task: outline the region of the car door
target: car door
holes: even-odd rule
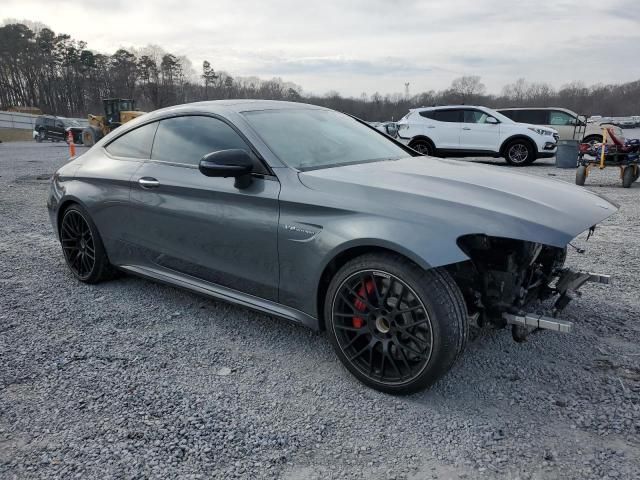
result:
[[[64,139],[65,131],[65,126],[62,120],[58,119],[55,119],[51,133],[52,133],[52,137],[58,140],[60,140]]]
[[[279,273],[277,241],[280,184],[259,159],[246,140],[230,125],[220,118],[198,115],[186,115],[161,120],[154,141],[151,157],[136,174],[131,196],[135,231],[132,240],[147,267],[175,272],[270,300],[277,300]],[[249,187],[240,189],[234,186],[234,179],[208,177],[199,172],[198,165],[204,154],[234,148],[247,150],[254,160],[254,173]]]
[[[551,110],[549,113],[549,119],[547,125],[548,126],[558,131],[559,138],[563,140],[569,140],[573,139],[577,132],[576,125],[577,118],[569,114],[569,113],[557,110]]]
[[[460,149],[460,135],[463,124],[463,112],[459,109],[441,109],[421,112],[421,116],[424,112],[431,121],[432,128],[425,133],[434,141],[436,148],[441,149],[451,149],[453,150]]]
[[[133,253],[129,247],[129,239],[133,225],[130,206],[131,181],[135,173],[150,157],[152,143],[158,123],[154,122],[130,130],[112,140],[103,147],[88,153],[89,160],[82,163],[76,174],[76,179],[89,188],[85,193],[87,207],[101,235],[110,260],[115,264],[127,264],[131,261]]]
[[[466,149],[488,151],[499,151],[500,127],[498,120],[483,111],[475,109],[466,109],[463,111],[464,123],[462,127],[460,137],[460,149]],[[488,118],[493,118],[496,123],[488,123]]]

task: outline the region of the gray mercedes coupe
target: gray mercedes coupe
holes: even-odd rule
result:
[[[68,267],[78,280],[91,284],[111,278],[120,270],[289,319],[315,329],[326,330],[340,360],[353,375],[371,387],[390,393],[410,393],[431,385],[450,369],[465,347],[470,327],[510,327],[515,340],[523,340],[534,328],[570,332],[572,324],[556,317],[577,289],[587,281],[608,283],[608,276],[569,270],[563,266],[568,242],[614,213],[618,207],[604,198],[575,185],[511,172],[504,168],[425,157],[353,117],[317,106],[277,101],[227,100],[180,105],[148,113],[114,130],[85,153],[70,160],[53,175],[47,206]],[[540,305],[546,305],[548,315],[539,314]]]

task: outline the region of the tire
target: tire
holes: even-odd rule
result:
[[[64,257],[68,267],[76,278],[84,283],[93,284],[113,278],[115,274],[115,270],[108,260],[104,246],[96,226],[91,219],[87,211],[78,204],[73,204],[66,209],[61,218],[59,235]]]
[[[36,140],[38,143],[42,143],[43,140],[45,140],[45,134],[44,130],[40,130],[39,132],[38,130],[38,136],[37,134]]]
[[[517,139],[508,143],[504,150],[504,157],[508,164],[514,166],[524,166],[532,164],[536,160],[535,151],[530,141],[522,139]]]
[[[362,383],[379,391],[395,394],[408,394],[425,389],[447,373],[464,350],[469,334],[466,306],[462,294],[450,275],[443,269],[424,270],[408,260],[392,254],[367,254],[348,262],[335,275],[330,283],[324,303],[324,321],[335,352],[345,367]]]
[[[596,135],[598,134],[594,135],[590,135],[584,138],[581,143],[592,144],[592,145],[596,143],[602,143],[603,138],[602,135]]]
[[[622,177],[623,188],[630,188],[631,186],[637,178],[635,171],[635,169],[633,165],[625,167],[623,172]]]
[[[95,129],[91,127],[85,127],[82,132],[82,142],[84,146],[88,147],[92,147],[98,140],[98,136]]]
[[[587,174],[586,172],[586,168],[584,165],[580,165],[576,170],[576,176],[575,181],[576,185],[583,186],[584,186],[586,179]]]
[[[429,156],[434,156],[435,150],[433,146],[430,142],[421,139],[415,141],[410,144],[410,148],[411,148],[424,155]]]

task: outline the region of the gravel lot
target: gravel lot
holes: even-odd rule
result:
[[[363,387],[341,367],[325,337],[284,321],[130,276],[92,287],[78,282],[68,272],[44,208],[49,176],[69,155],[65,144],[0,143],[0,478],[371,478],[442,479],[475,478],[536,479],[640,478],[640,183],[623,190],[616,170],[595,171],[587,186],[621,204],[621,211],[602,225],[587,243],[583,234],[575,243],[588,253],[569,252],[569,265],[614,275],[613,286],[586,285],[582,298],[570,304],[563,317],[578,323],[575,334],[538,333],[522,344],[515,344],[508,330],[483,332],[452,371],[431,390],[408,397],[391,397]],[[526,169],[531,174],[573,181],[574,172],[555,169],[552,160],[542,160]]]

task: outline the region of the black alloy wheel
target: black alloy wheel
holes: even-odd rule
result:
[[[389,385],[409,382],[419,376],[429,361],[433,341],[431,323],[426,309],[422,302],[407,284],[389,273],[371,270],[365,270],[353,274],[342,283],[333,304],[333,328],[340,347],[351,363],[363,374],[373,379]]]
[[[65,259],[67,264],[75,277],[80,281],[92,284],[115,277],[117,272],[109,261],[97,228],[86,210],[78,204],[73,204],[64,211],[60,224],[60,239]]]
[[[452,277],[443,269],[423,269],[414,263],[391,253],[371,253],[355,258],[341,267],[331,280],[325,298],[323,313],[325,325],[337,356],[348,370],[363,383],[380,391],[396,394],[406,394],[419,391],[430,386],[448,371],[463,351],[468,337],[468,317],[463,296]]]
[[[88,223],[78,209],[69,209],[64,215],[61,224],[61,230],[60,234],[61,242],[66,261],[69,267],[77,278],[81,280],[85,280],[89,278],[94,270],[96,265],[96,248],[94,239]]]

